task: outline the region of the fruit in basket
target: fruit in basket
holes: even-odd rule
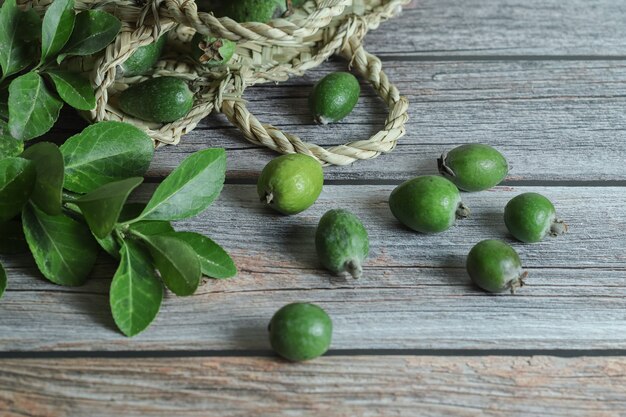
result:
[[[273,316],[268,327],[271,345],[274,351],[281,356],[291,361],[303,361],[316,358],[324,354],[330,346],[332,335],[332,321],[326,312],[318,306],[310,303],[292,303],[281,308]]]
[[[122,111],[132,116],[145,121],[163,123],[167,123],[175,121],[183,117],[192,109],[194,95],[185,81],[179,78],[166,76],[168,77],[152,78],[130,87],[119,95],[119,104]]]
[[[191,44],[191,53],[193,58],[199,63],[209,67],[214,67],[224,65],[230,61],[236,49],[236,43],[227,39],[217,38],[208,35],[204,35],[200,33],[196,33],[192,39]]]
[[[166,42],[167,36],[163,35],[155,42],[138,48],[126,61],[119,65],[117,72],[118,76],[130,77],[144,74],[145,73],[152,69],[160,57]]]
[[[510,233],[517,239],[526,243],[533,243],[541,241],[546,235],[557,236],[566,232],[568,228],[564,222],[556,218],[556,211],[551,201],[541,194],[528,192],[521,194],[515,197],[508,202],[505,208],[504,219],[506,226]]]
[[[231,0],[218,3],[214,6],[213,10],[218,17],[229,17],[238,22],[255,22],[266,23],[275,18],[281,17],[288,9],[286,0]]]
[[[367,231],[357,216],[344,209],[333,209],[325,213],[320,220],[316,232],[315,241],[318,257],[325,268],[336,274],[346,272],[350,273],[355,279],[362,275],[362,264],[369,251],[369,241]]]
[[[478,286],[486,291],[496,293],[506,291],[510,291],[514,293],[516,289],[524,285],[524,280],[528,273],[522,270],[521,262],[518,254],[511,246],[499,240],[491,239],[480,241],[470,251],[467,258],[466,265],[467,271],[472,281]]]
[[[389,198],[389,206],[394,216],[407,227],[422,233],[437,233],[445,231],[454,225],[457,219],[461,219],[469,216],[469,209],[462,203],[460,193],[455,185],[441,176],[429,175],[414,178],[403,183],[394,189]]]
[[[480,144],[467,144],[455,148],[443,154],[438,160],[439,172],[455,184],[460,189],[466,191],[482,191],[493,187],[500,183],[506,176],[508,172],[508,164],[503,155],[491,146]]]
[[[347,72],[335,72],[324,77],[315,85],[309,97],[309,109],[316,122],[322,124],[326,124],[339,121],[348,115],[353,109],[358,101],[360,93],[360,86],[358,81],[355,76]]]
[[[260,199],[276,210],[284,214],[295,214],[303,211],[310,207],[318,198],[322,190],[324,178],[321,164],[315,159],[309,156],[301,154],[288,154],[275,158],[264,167],[258,180],[257,189]]]

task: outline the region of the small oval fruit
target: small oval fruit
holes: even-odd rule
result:
[[[324,178],[322,166],[318,161],[309,156],[301,154],[288,154],[275,158],[266,165],[262,171],[257,184],[257,191],[260,199],[276,210],[284,214],[296,214],[309,208],[318,198],[322,190]]]
[[[309,97],[309,109],[314,118],[317,123],[326,124],[341,120],[351,112],[357,103],[360,95],[360,86],[358,81],[355,76],[347,72],[335,72],[324,77],[315,85]]]
[[[281,17],[287,10],[287,0],[231,0],[220,2],[214,9],[216,16],[221,17],[227,16],[236,21],[241,23],[246,22],[255,22],[266,23],[275,18]]]
[[[454,148],[448,152],[444,152],[438,160],[439,172],[451,181],[461,190],[473,192],[486,190],[495,186],[503,180],[508,173],[508,164],[503,155],[491,146],[480,144],[468,144]]]
[[[569,227],[561,220],[557,219],[556,215],[556,211],[552,203],[543,195],[536,193],[524,193],[515,197],[508,202],[505,208],[504,215],[504,220],[507,228],[512,235],[517,239],[526,243],[533,243],[541,241],[546,235],[557,236],[566,232]]]
[[[119,76],[130,77],[141,75],[152,69],[160,57],[164,48],[166,42],[167,36],[163,35],[155,42],[138,48],[126,61],[119,65],[116,72]]]
[[[150,79],[130,87],[119,95],[119,104],[122,111],[141,120],[162,123],[167,123],[175,121],[183,117],[192,109],[194,96],[186,82],[184,80],[174,77],[159,77]]]
[[[467,257],[466,266],[467,271],[472,281],[481,288],[489,292],[496,293],[507,291],[514,293],[516,289],[524,285],[524,280],[529,273],[522,270],[521,262],[518,254],[511,246],[499,240],[491,239],[480,241],[471,249]]]
[[[236,47],[236,43],[227,39],[217,38],[199,33],[196,33],[192,39],[191,44],[191,53],[193,58],[199,63],[208,67],[213,67],[225,65],[233,57]]]
[[[315,240],[318,257],[325,268],[336,274],[348,272],[356,279],[362,275],[362,264],[369,252],[369,241],[367,231],[357,216],[344,209],[333,209],[325,213],[320,220],[316,232]]]
[[[332,321],[326,312],[318,306],[310,303],[292,303],[283,307],[274,314],[268,327],[271,345],[274,351],[281,356],[291,361],[304,361],[316,358],[324,354],[329,348],[332,337]]]
[[[389,198],[389,206],[394,216],[407,227],[422,233],[437,233],[445,231],[454,225],[457,219],[468,217],[469,209],[462,203],[460,193],[455,185],[441,176],[428,175],[414,178],[403,183],[394,189]]]

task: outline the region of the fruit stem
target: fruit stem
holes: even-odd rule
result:
[[[551,225],[550,230],[550,235],[553,236],[557,236],[566,233],[568,230],[568,226],[564,221],[556,219]]]
[[[470,216],[471,212],[471,210],[461,202],[458,207],[456,211],[456,218],[459,219],[464,219]]]
[[[362,275],[362,269],[361,265],[359,261],[355,259],[352,260],[348,261],[347,261],[345,265],[347,272],[355,279],[359,279]]]
[[[519,288],[523,287],[525,284],[525,279],[526,279],[528,275],[528,271],[523,271],[518,278],[517,278],[513,280],[509,283],[511,294],[515,294],[516,289]]]

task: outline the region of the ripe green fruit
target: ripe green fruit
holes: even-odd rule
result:
[[[501,292],[509,290],[514,293],[516,289],[524,285],[524,279],[527,275],[527,272],[523,271],[520,259],[516,251],[509,245],[499,240],[491,239],[481,241],[473,247],[468,255],[466,265],[467,271],[472,281],[481,288],[487,291],[495,293]]]
[[[324,266],[333,273],[349,272],[355,279],[362,275],[362,263],[369,253],[369,241],[367,231],[357,216],[344,209],[333,209],[323,215],[318,225],[315,240],[318,257]]]
[[[152,122],[165,123],[172,122],[181,118],[187,114],[193,108],[193,94],[184,80],[173,77],[160,77],[158,78],[153,78],[132,86],[120,94],[119,101],[120,108],[126,113],[139,119]]]
[[[288,154],[275,158],[266,165],[262,171],[257,184],[257,189],[260,199],[276,210],[284,214],[295,214],[303,211],[310,207],[318,198],[322,190],[324,178],[321,164],[312,157],[300,154]]]
[[[351,112],[357,103],[360,95],[360,86],[358,80],[352,74],[345,72],[337,72],[328,75],[321,79],[314,87],[309,97],[309,109],[314,118],[317,123],[326,124],[341,120]]]
[[[167,36],[163,35],[157,41],[145,46],[138,48],[126,61],[119,65],[117,72],[118,76],[130,77],[144,74],[145,73],[152,69],[160,57],[166,42]]]
[[[293,303],[283,307],[275,313],[268,328],[270,335],[270,342],[273,350],[281,356],[292,361],[303,361],[313,359],[322,355],[327,351],[330,345],[332,336],[332,321],[326,312],[316,305],[308,303]]]
[[[275,18],[281,17],[287,10],[287,4],[286,0],[231,0],[222,2],[215,9],[216,16],[221,17],[227,16],[238,22],[255,22],[266,23]]]
[[[491,146],[479,144],[470,144],[457,147],[448,152],[444,152],[438,160],[439,172],[444,176],[449,179],[460,189],[466,191],[482,191],[493,187],[500,183],[506,176],[508,172],[508,164],[504,156]]]
[[[548,233],[552,236],[557,236],[566,232],[568,228],[564,222],[556,218],[556,211],[552,203],[547,198],[540,194],[536,193],[525,193],[517,196],[510,200],[505,207],[504,220],[507,228],[514,237],[522,242],[531,243],[540,242]]]
[[[193,58],[199,63],[209,67],[212,67],[224,65],[230,61],[236,49],[236,43],[227,39],[217,38],[206,35],[197,32],[192,39],[191,46],[191,53]]]
[[[394,189],[389,198],[389,206],[394,216],[406,226],[416,231],[424,233],[437,233],[445,231],[454,225],[456,220],[467,217],[470,210],[462,203],[460,194],[456,186],[446,179],[440,176],[429,175],[414,178],[403,183]]]

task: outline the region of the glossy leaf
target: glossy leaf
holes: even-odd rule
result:
[[[191,217],[205,210],[217,197],[222,189],[225,175],[226,163],[225,149],[207,149],[195,153],[184,160],[158,187],[139,218],[143,220],[176,220]]]
[[[7,278],[6,273],[1,263],[0,265],[0,298],[3,296],[7,286]]]
[[[55,56],[63,47],[69,39],[72,33],[76,16],[74,10],[74,0],[54,0],[47,9],[43,19],[42,30],[42,39],[41,62],[44,62],[51,57]]]
[[[94,237],[102,249],[108,254],[115,259],[119,259],[119,252],[121,247],[113,233],[112,233],[101,239],[94,235]]]
[[[105,184],[76,200],[75,203],[80,209],[92,232],[97,238],[102,239],[111,233],[117,222],[123,207],[130,193],[143,182],[143,178],[139,177],[130,178]]]
[[[153,142],[147,134],[134,126],[124,123],[110,121],[112,122],[101,122],[86,128],[83,132],[68,139],[61,147],[65,162],[65,188],[73,192],[87,193],[107,183],[131,177],[142,176],[148,170],[154,151]]]
[[[66,286],[75,286],[83,284],[87,278],[96,260],[99,249],[87,226],[64,215],[51,216],[38,209],[33,204],[27,204],[22,213],[22,222],[27,243],[38,267],[42,274],[53,283]]]
[[[200,261],[202,274],[212,278],[221,279],[231,278],[237,274],[237,269],[232,259],[225,250],[211,239],[201,234],[192,232],[175,232],[167,235],[173,236],[189,244],[195,251]]]
[[[34,61],[34,43],[31,42],[38,32],[32,29],[38,27],[39,18],[36,12],[31,9],[25,12],[20,11],[16,4],[16,0],[6,0],[0,10],[0,65],[3,77],[5,78],[22,70]]]
[[[96,238],[97,241],[104,250],[111,256],[116,259],[120,258],[121,243],[114,230],[112,233],[102,239]],[[127,203],[123,207],[118,219],[118,223],[120,223],[134,219],[142,212],[145,205],[144,203]],[[174,231],[171,227],[168,231]],[[140,224],[144,222],[139,222],[135,224]]]
[[[127,336],[131,337],[146,329],[158,314],[163,296],[163,286],[157,277],[149,255],[145,251],[137,242],[130,240],[124,242],[121,251],[121,261],[112,281],[110,291],[110,304],[113,317],[118,328]]]
[[[40,75],[34,72],[30,72],[13,80],[9,87],[9,126],[11,135],[16,139],[27,140],[40,136],[48,131],[54,124],[57,119],[63,103],[50,94],[45,85]]]
[[[147,236],[157,235],[170,233],[175,231],[170,222],[164,221],[142,221],[130,224],[130,231],[138,233]]]
[[[149,249],[155,264],[166,286],[175,294],[181,296],[185,296],[192,295],[195,291],[200,283],[201,273],[200,263],[193,249],[186,243],[174,237],[158,235],[154,236],[146,235],[142,235],[141,239],[145,242]]]
[[[11,221],[0,223],[0,254],[15,254],[28,252],[28,247],[25,240],[21,223],[16,220],[11,220]]]
[[[13,138],[10,134],[8,128],[8,124],[2,120],[0,120],[0,159],[8,157],[17,156],[21,154],[24,149],[24,143]]]
[[[62,53],[58,56],[57,61],[59,64],[67,55],[84,56],[93,54],[103,49],[114,40],[121,27],[121,23],[117,18],[110,14],[99,10],[88,10],[82,12],[77,15],[73,32]]]
[[[55,71],[49,71],[48,74],[52,80],[60,97],[69,105],[79,110],[93,110],[96,105],[96,100],[94,91],[90,83],[87,79],[76,73],[69,71],[64,71],[59,70]]]
[[[30,161],[20,158],[5,158],[0,161],[0,223],[9,220],[18,215],[28,200],[32,192],[36,178],[36,173],[34,164]]]
[[[41,142],[27,148],[22,155],[23,158],[33,161],[36,170],[37,176],[31,199],[39,208],[48,214],[53,215],[61,214],[62,192],[64,177],[64,164],[63,157],[57,145],[47,142]]]

